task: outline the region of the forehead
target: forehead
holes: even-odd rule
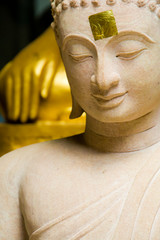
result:
[[[156,14],[150,11],[147,6],[139,7],[134,3],[126,3],[120,2],[122,3],[117,3],[113,6],[108,6],[105,4],[97,8],[92,6],[84,8],[80,7],[76,8],[71,8],[67,10],[62,12],[59,18],[58,24],[61,38],[62,42],[67,35],[74,34],[78,34],[83,35],[87,37],[93,41],[95,41],[90,27],[89,19],[88,19],[91,15],[105,11],[112,10],[116,21],[118,32],[123,31],[129,30],[135,31],[146,34],[153,37],[155,40],[160,41],[160,21],[157,17]],[[98,43],[99,40],[95,42]]]

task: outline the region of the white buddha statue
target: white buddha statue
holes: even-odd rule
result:
[[[160,2],[140,0],[136,1],[108,0],[58,0],[52,3],[56,36],[71,88],[73,100],[72,118],[80,116],[84,110],[87,116],[85,133],[69,138],[32,145],[14,151],[0,158],[0,239],[15,240],[133,240],[158,240],[160,235],[160,193],[159,189],[160,181],[160,70],[158,66],[160,59]]]

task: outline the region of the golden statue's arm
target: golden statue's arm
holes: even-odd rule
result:
[[[35,120],[38,115],[39,105],[41,98],[45,99],[48,97],[51,85],[56,75],[60,68],[61,64],[61,59],[56,41],[51,27],[49,27],[39,38],[34,41],[28,46],[21,51],[16,57],[3,68],[0,73],[0,96],[2,105],[3,113],[6,119],[6,120],[15,122],[19,121],[23,123],[29,120]],[[61,67],[61,71],[65,71],[63,67]]]

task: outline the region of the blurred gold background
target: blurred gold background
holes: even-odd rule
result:
[[[1,156],[7,152],[26,145],[47,140],[56,139],[69,136],[83,132],[85,123],[85,115],[83,114],[81,118],[73,120],[69,119],[71,108],[71,95],[64,68],[55,39],[52,29],[49,27],[44,33],[24,49],[11,61],[2,68],[0,75],[0,110],[7,123],[0,123],[0,154]]]

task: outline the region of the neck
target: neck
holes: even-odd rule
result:
[[[90,146],[100,151],[105,152],[127,152],[139,150],[146,148],[160,141],[160,110],[156,110],[150,113],[149,113],[144,116],[137,119],[129,122],[115,123],[104,123],[97,120],[87,115],[86,124],[86,130],[84,136],[86,143]]]

